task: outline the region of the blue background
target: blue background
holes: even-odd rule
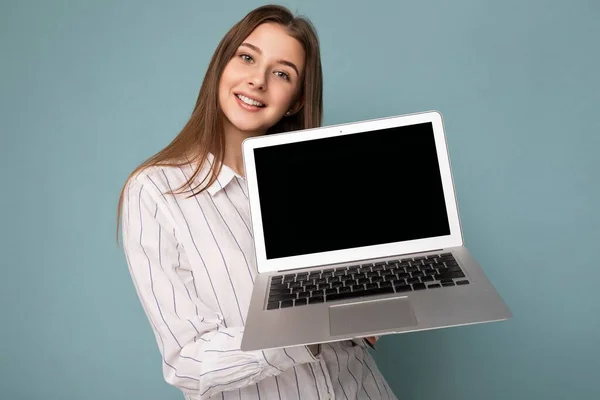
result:
[[[600,200],[600,76],[600,1],[485,0],[435,1],[299,1],[281,2],[313,20],[321,37],[325,83],[325,124],[332,124],[435,109],[444,115],[466,242],[515,315],[510,321],[382,338],[375,356],[396,394],[403,399],[600,399],[600,304],[599,300]],[[165,146],[178,132],[190,114],[211,54],[226,30],[260,2],[252,1],[2,1],[0,8],[0,62],[1,194],[0,361],[0,399],[182,399],[181,393],[163,382],[157,346],[134,291],[122,252],[115,244],[115,216],[118,193],[128,173],[148,156]]]

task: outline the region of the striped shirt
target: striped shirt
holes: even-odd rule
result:
[[[166,382],[180,389],[187,400],[223,399],[264,400],[311,399],[396,399],[362,340],[334,342],[321,345],[321,352],[315,357],[306,346],[300,346],[247,352],[239,350],[254,281],[257,275],[246,185],[245,179],[224,165],[215,183],[198,195],[190,198],[187,194],[170,195],[165,193],[184,184],[193,172],[192,166],[183,167],[151,167],[134,176],[126,185],[122,213],[123,246],[133,283],[155,336],[162,360],[162,371]],[[199,183],[208,172],[206,165],[198,178]]]

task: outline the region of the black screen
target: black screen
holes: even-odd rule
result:
[[[284,257],[447,235],[450,231],[434,139],[433,128],[431,122],[413,125],[254,149],[267,260]]]

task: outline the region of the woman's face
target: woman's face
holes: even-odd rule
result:
[[[219,85],[219,105],[225,117],[224,125],[226,135],[233,130],[244,133],[244,136],[254,136],[263,134],[289,111],[296,111],[299,105],[297,100],[301,87],[301,79],[305,64],[305,53],[301,44],[287,33],[283,26],[272,23],[266,23],[259,26],[247,37],[226,66]]]

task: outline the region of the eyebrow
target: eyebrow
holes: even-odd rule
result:
[[[289,61],[281,59],[280,59],[276,61],[280,64],[285,65],[295,70],[296,74],[300,76],[299,70],[295,64]],[[240,47],[247,47],[262,55],[263,54],[261,49],[254,45],[246,42],[245,42],[240,45]]]

